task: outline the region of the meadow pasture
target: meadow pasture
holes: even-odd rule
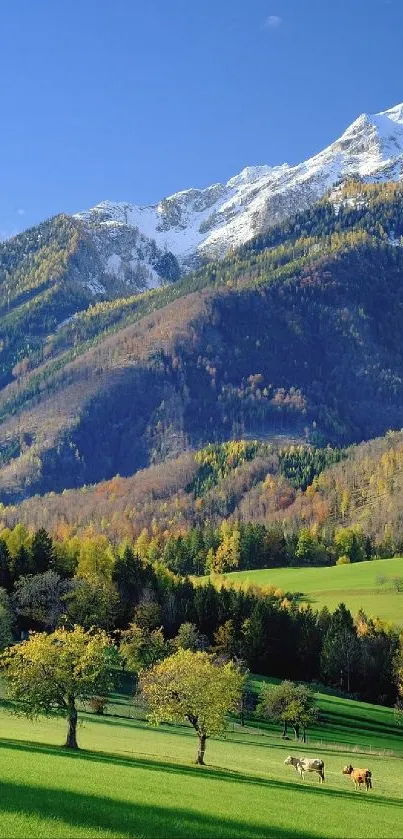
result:
[[[83,714],[79,734],[81,751],[73,754],[60,747],[66,726],[62,719],[44,719],[34,722],[10,715],[6,704],[0,709],[0,837],[78,837],[134,837],[140,839],[151,837],[249,837],[307,837],[364,837],[368,839],[387,839],[402,836],[403,806],[403,737],[395,725],[392,710],[346,700],[327,694],[318,695],[323,722],[311,732],[307,745],[281,741],[279,729],[257,722],[242,728],[234,717],[225,738],[217,738],[208,743],[205,768],[192,765],[196,745],[194,733],[186,726],[163,726],[158,729],[150,728],[126,694],[116,693],[106,717]],[[323,757],[327,781],[322,787],[315,776],[308,776],[303,783],[292,768],[283,764],[288,754]],[[351,780],[340,773],[345,763],[372,768],[374,789],[369,793],[355,792]],[[262,680],[256,676],[255,687]]]
[[[259,586],[273,585],[286,591],[300,593],[300,600],[309,602],[315,610],[326,606],[332,611],[343,601],[354,615],[361,609],[370,617],[379,617],[399,624],[403,624],[403,592],[396,592],[392,578],[403,577],[403,558],[374,560],[346,565],[325,567],[281,568],[226,573],[225,578],[236,584],[246,582]],[[380,578],[387,578],[382,584]]]

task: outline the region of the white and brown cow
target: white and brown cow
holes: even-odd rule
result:
[[[284,761],[284,765],[292,765],[300,775],[301,779],[304,780],[304,774],[307,772],[315,772],[319,775],[320,783],[323,783],[325,779],[324,770],[324,764],[323,760],[319,759],[297,758],[290,756]]]

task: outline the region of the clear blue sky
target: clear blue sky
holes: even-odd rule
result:
[[[105,198],[148,204],[181,189],[226,180],[247,165],[300,161],[332,141],[359,113],[383,110],[403,100],[403,0],[2,0],[0,66],[2,115],[0,137],[1,184],[0,195],[0,237],[61,211],[71,212],[91,206]]]

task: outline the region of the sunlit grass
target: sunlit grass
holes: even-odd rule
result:
[[[222,837],[358,837],[373,838],[400,837],[403,812],[403,740],[393,723],[393,711],[320,693],[319,699],[323,720],[306,745],[282,742],[277,728],[256,723],[243,729],[234,718],[225,737],[208,742],[205,769],[193,765],[197,740],[188,726],[148,727],[144,720],[83,714],[79,734],[81,751],[74,755],[59,747],[65,736],[65,723],[61,718],[45,719],[32,723],[24,718],[11,716],[5,708],[0,711],[0,837],[94,837]],[[325,762],[326,782],[323,789],[311,775],[302,783],[292,768],[283,765],[288,753],[321,756]],[[340,773],[344,764],[351,761],[353,765],[371,767],[375,788],[369,793],[355,793],[350,779]],[[132,712],[128,696],[119,696],[112,709]],[[390,748],[394,755],[379,753]]]
[[[392,581],[394,577],[403,577],[403,557],[385,560],[375,560],[347,565],[315,568],[298,568],[264,569],[228,573],[225,577],[234,583],[243,583],[247,582],[260,586],[272,585],[285,591],[301,593],[301,599],[310,603],[315,608],[326,606],[331,610],[335,609],[340,602],[344,602],[355,615],[361,608],[369,616],[376,617],[402,624],[403,620],[403,593],[397,593],[393,588]],[[378,580],[381,576],[388,578],[386,584],[380,584]]]

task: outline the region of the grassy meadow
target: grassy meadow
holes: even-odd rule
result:
[[[403,802],[403,736],[395,726],[391,710],[322,694],[318,695],[323,722],[311,732],[307,745],[282,742],[278,728],[257,723],[242,728],[234,718],[225,737],[209,741],[206,755],[207,767],[192,766],[197,742],[192,730],[185,725],[150,728],[125,695],[115,694],[107,717],[83,714],[79,731],[80,753],[72,754],[60,747],[66,731],[63,719],[44,719],[34,722],[10,715],[5,704],[0,711],[0,837],[78,837],[132,837],[136,839],[151,837],[280,837],[361,837],[379,839],[402,836]],[[326,783],[321,787],[316,776],[307,776],[305,782],[283,761],[288,754],[320,756],[325,760]],[[351,779],[341,774],[342,766],[351,761],[356,766],[369,766],[373,774],[373,791],[355,793]],[[255,687],[262,680],[254,678]]]
[[[286,591],[301,593],[301,601],[307,601],[315,608],[326,606],[331,610],[335,609],[340,602],[344,602],[354,615],[361,607],[368,616],[377,617],[403,624],[403,593],[396,593],[392,584],[393,577],[403,577],[403,557],[369,561],[347,565],[309,568],[288,568],[233,572],[225,575],[227,579],[235,583],[249,583],[260,586],[273,585]],[[382,585],[376,580],[381,577],[385,577],[389,580]]]

